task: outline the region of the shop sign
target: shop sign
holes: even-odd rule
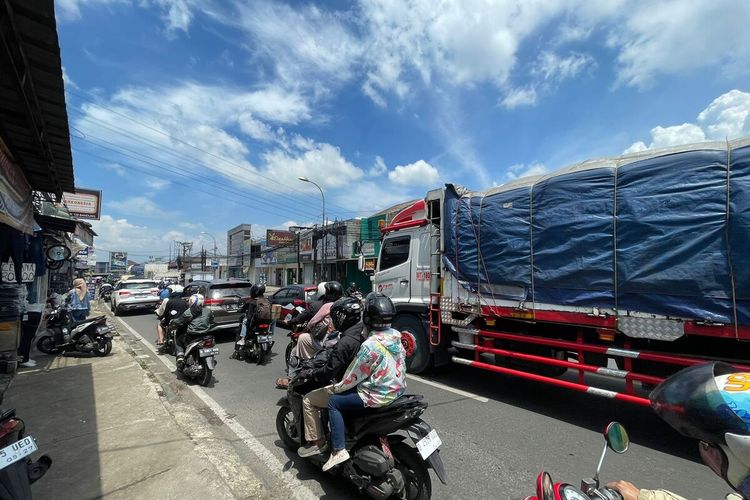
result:
[[[289,231],[272,230],[268,229],[267,232],[267,245],[271,247],[290,246],[296,243],[296,233]]]
[[[374,259],[366,259],[365,258],[363,271],[370,272],[374,272],[376,268],[377,260],[377,259],[372,258]]]
[[[64,192],[62,196],[62,202],[72,217],[83,219],[100,220],[102,191],[98,190],[85,189],[81,188],[76,188],[76,193],[70,193]]]
[[[128,258],[127,257],[127,252],[110,252],[110,271],[126,271]]]
[[[33,230],[33,213],[31,189],[20,167],[11,161],[4,151],[0,150],[0,222],[8,225],[19,231],[31,234]]]
[[[9,261],[10,262],[3,263],[0,269],[0,274],[2,277],[2,281],[6,283],[15,283],[16,281],[15,267],[13,262]],[[31,282],[35,280],[36,265],[33,263],[23,263],[21,273],[21,282]]]
[[[313,248],[312,243],[312,239],[310,236],[300,240],[300,253],[307,252],[312,252]]]
[[[264,248],[261,252],[260,266],[264,266],[275,265],[277,262],[277,255],[275,251],[272,251],[266,248]]]
[[[373,241],[366,241],[361,243],[361,254],[364,255],[374,255],[375,253],[375,242]]]

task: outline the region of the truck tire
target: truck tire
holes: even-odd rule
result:
[[[433,364],[433,359],[428,338],[422,320],[415,315],[407,314],[400,314],[395,317],[392,327],[402,332],[402,343],[406,351],[407,372],[417,374],[427,371]]]

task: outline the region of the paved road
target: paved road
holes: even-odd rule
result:
[[[449,486],[442,485],[433,474],[433,499],[476,498],[521,498],[533,492],[536,476],[543,467],[557,480],[578,484],[581,478],[593,475],[604,442],[599,431],[611,420],[618,420],[627,427],[633,444],[625,455],[608,454],[601,475],[604,480],[628,479],[645,488],[669,488],[692,498],[721,499],[727,491],[725,483],[700,464],[694,445],[681,438],[647,409],[456,365],[430,376],[429,383],[409,376],[407,392],[424,394],[430,405],[423,418],[437,429],[444,444],[441,451],[449,476]],[[330,499],[345,499],[355,497],[355,491],[321,472],[283,448],[275,430],[276,403],[283,393],[274,387],[274,380],[283,374],[283,354],[286,343],[285,330],[279,329],[272,359],[264,367],[229,359],[233,346],[234,333],[223,333],[217,338],[221,351],[213,385],[205,391],[255,437],[290,470],[296,471],[296,477],[316,495]],[[156,320],[153,315],[128,315],[121,319],[147,339],[153,339]]]

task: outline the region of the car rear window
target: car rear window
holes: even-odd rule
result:
[[[210,298],[217,299],[228,297],[249,297],[250,295],[251,285],[244,283],[229,283],[227,284],[219,284],[211,285],[210,290]]]
[[[139,289],[144,289],[157,288],[157,282],[123,282],[121,285],[121,289],[130,289],[130,290],[134,289],[138,290]]]
[[[305,298],[305,302],[310,302],[314,300],[317,294],[317,290],[318,289],[314,288],[309,290],[305,290],[304,294]]]

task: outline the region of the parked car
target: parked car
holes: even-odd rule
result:
[[[130,279],[117,282],[111,294],[110,301],[110,306],[112,311],[116,316],[127,310],[142,309],[154,310],[159,304],[158,285],[156,281],[143,279]]]
[[[186,285],[183,290],[182,296],[187,299],[194,294],[199,293],[205,296],[205,305],[213,311],[216,326],[213,330],[218,330],[238,327],[241,316],[240,309],[244,302],[250,298],[251,283],[247,281],[234,279],[218,279],[210,281],[194,281]]]
[[[290,285],[280,289],[269,297],[268,297],[272,304],[278,304],[282,306],[280,322],[283,325],[287,324],[291,319],[298,315],[300,311],[298,308],[306,309],[315,298],[317,293],[317,286],[309,284],[300,284],[296,285]]]

